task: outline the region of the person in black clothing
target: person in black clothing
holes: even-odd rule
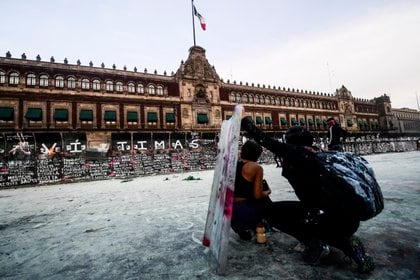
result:
[[[275,156],[274,159],[276,163],[276,167],[280,168],[281,166],[282,168],[282,159]]]
[[[256,162],[262,153],[262,148],[259,144],[252,140],[249,140],[242,145],[240,159],[237,164],[235,184],[233,210],[231,225],[232,229],[243,239],[247,240],[251,239],[258,223],[260,223],[265,215],[267,204],[271,190],[270,188],[264,189],[263,184],[263,167]]]
[[[343,150],[341,140],[341,139],[345,140],[347,136],[347,131],[342,128],[341,128],[340,124],[336,122],[334,118],[333,119],[332,117],[327,119],[328,125],[328,131],[329,135],[328,142],[328,150],[344,151]]]
[[[286,144],[266,136],[264,132],[257,128],[251,120],[243,117],[241,126],[255,141],[272,152],[278,157],[283,159],[282,175],[287,179],[294,190],[299,201],[287,201],[273,202],[269,212],[268,220],[271,226],[296,238],[305,245],[304,258],[308,264],[317,264],[329,251],[328,245],[338,248],[353,259],[357,264],[360,272],[371,272],[374,268],[373,259],[367,255],[361,241],[354,234],[358,229],[360,221],[349,215],[345,216],[334,209],[334,203],[328,204],[321,192],[322,185],[314,151],[317,147],[312,147],[313,137],[303,126],[293,126],[286,132]]]

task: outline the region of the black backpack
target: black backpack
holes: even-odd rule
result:
[[[373,171],[368,162],[362,157],[349,152],[315,152],[315,158],[318,164],[322,186],[321,190],[324,203],[343,214],[354,217],[362,221],[367,220],[376,216],[383,210],[384,206],[383,196],[380,187],[377,182]]]

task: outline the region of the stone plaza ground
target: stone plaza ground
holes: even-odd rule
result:
[[[241,241],[232,231],[229,246],[228,270],[225,276],[218,276],[209,263],[209,252],[201,243],[210,193],[213,171],[208,171],[123,179],[42,186],[0,190],[0,279],[386,279],[420,279],[420,152],[377,154],[364,157],[371,163],[383,192],[385,201],[385,209],[380,215],[361,224],[358,234],[375,260],[377,266],[373,274],[359,275],[355,265],[347,262],[342,253],[334,249],[320,265],[315,267],[306,265],[301,258],[301,248],[296,240],[280,232],[268,233],[268,245],[259,245],[254,242]],[[295,199],[294,193],[275,165],[264,165],[265,177],[273,190],[272,200]]]

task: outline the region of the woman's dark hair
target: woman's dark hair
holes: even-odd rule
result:
[[[285,136],[286,142],[286,143],[290,144],[306,146],[312,146],[313,141],[313,137],[309,131],[305,128],[301,126],[293,126],[288,129]]]
[[[254,161],[256,162],[262,153],[263,149],[262,148],[258,143],[253,140],[247,140],[243,145],[241,149],[241,158],[247,160]]]

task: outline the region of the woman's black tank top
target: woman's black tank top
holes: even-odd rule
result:
[[[235,186],[234,193],[235,197],[239,197],[246,198],[249,200],[253,200],[254,198],[254,183],[246,180],[242,175],[242,171],[243,167],[246,164],[242,161],[238,161],[237,165],[235,182]]]

